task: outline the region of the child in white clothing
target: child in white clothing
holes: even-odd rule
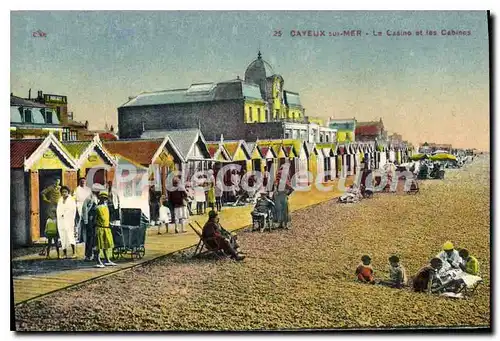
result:
[[[158,234],[161,234],[160,229],[162,225],[165,225],[166,231],[167,234],[168,232],[168,225],[170,221],[171,223],[171,215],[170,210],[167,206],[166,196],[161,196],[160,203],[159,215],[159,219]]]

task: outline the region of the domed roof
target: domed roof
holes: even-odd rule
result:
[[[270,64],[263,60],[259,50],[257,59],[250,63],[245,72],[245,81],[257,84],[259,84],[268,77],[274,74],[274,72]]]

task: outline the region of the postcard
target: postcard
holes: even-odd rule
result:
[[[11,311],[14,331],[247,331],[401,331],[428,329],[491,331],[491,296],[490,21],[489,11],[48,11],[11,11],[10,175]]]

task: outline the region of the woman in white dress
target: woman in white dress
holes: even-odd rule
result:
[[[70,191],[68,187],[62,186],[60,190],[61,192],[61,197],[58,202],[57,207],[57,226],[62,246],[64,257],[67,258],[67,250],[70,245],[73,253],[71,258],[76,258],[76,251],[75,246],[76,242],[75,237],[75,231],[76,203],[73,197],[69,196]]]

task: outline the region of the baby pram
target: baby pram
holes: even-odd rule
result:
[[[148,218],[143,214],[141,209],[123,208],[125,209],[121,209],[121,222],[112,224],[112,230],[114,245],[112,252],[112,259],[123,258],[128,253],[130,253],[131,259],[135,258],[139,259],[144,257],[145,253],[145,243],[146,229],[149,223]]]
[[[266,197],[265,199],[260,198],[257,201],[253,211],[251,212],[252,220],[252,231],[259,230],[264,233],[265,229],[271,230],[273,226],[274,206],[275,206],[274,202]]]

